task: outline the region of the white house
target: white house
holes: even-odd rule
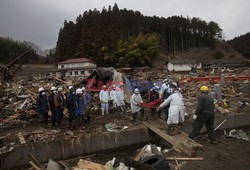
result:
[[[94,62],[86,58],[72,58],[74,59],[69,59],[58,63],[58,70],[65,73],[65,77],[76,76],[83,76],[85,77],[91,74],[92,70],[96,68],[98,66]]]
[[[198,63],[194,60],[188,60],[176,59],[172,59],[174,60],[169,60],[167,63],[167,69],[170,71],[191,71],[192,66],[193,67],[196,67],[197,69],[201,69],[202,65],[202,63],[200,62]]]

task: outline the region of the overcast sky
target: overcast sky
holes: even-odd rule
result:
[[[55,48],[59,30],[62,26],[65,19],[75,21],[77,16],[87,10],[96,8],[100,11],[104,5],[107,9],[109,5],[113,5],[116,1],[120,9],[126,8],[140,11],[143,15],[152,16],[154,15],[162,17],[168,17],[174,15],[180,15],[192,17],[198,17],[206,21],[214,21],[218,23],[223,30],[224,35],[227,40],[246,33],[250,31],[250,15],[249,10],[250,4],[250,0],[0,0],[0,37],[10,37],[16,40],[24,40],[33,42],[43,49]]]

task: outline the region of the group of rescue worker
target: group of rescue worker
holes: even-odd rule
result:
[[[136,122],[139,113],[142,121],[144,118],[144,107],[150,106],[152,116],[155,117],[157,112],[159,117],[161,117],[161,112],[167,124],[167,134],[171,135],[180,134],[182,125],[187,115],[182,94],[178,84],[165,79],[163,83],[160,87],[155,83],[148,93],[148,104],[144,103],[138,88],[135,88],[133,94],[130,99],[130,107],[131,109],[133,122]],[[63,111],[66,106],[69,116],[69,124],[70,126],[75,118],[77,125],[83,122],[88,124],[90,121],[90,117],[92,98],[90,94],[85,87],[75,89],[73,86],[70,86],[66,95],[62,93],[62,88],[51,87],[50,93],[47,97],[44,87],[39,88],[39,94],[37,98],[37,111],[39,115],[39,122],[41,127],[47,127],[48,121],[48,112],[51,111],[52,125],[60,127],[64,115]],[[214,126],[214,119],[215,115],[214,108],[214,99],[208,94],[209,90],[207,86],[203,86],[200,88],[201,94],[198,98],[198,104],[193,119],[194,120],[193,129],[189,136],[191,138],[196,139],[200,131],[204,124],[206,125],[208,136],[211,142],[215,144],[216,142],[213,126]],[[124,94],[123,83],[118,84],[120,85],[113,85],[109,87],[104,85],[99,93],[100,104],[101,108],[101,115],[109,114],[109,102],[111,104],[117,114],[121,115],[125,115],[126,111],[125,98]]]
[[[50,109],[51,115],[52,125],[60,128],[64,113],[64,109],[67,108],[69,116],[69,125],[71,125],[74,118],[75,118],[78,125],[82,122],[89,123],[90,121],[90,115],[89,117],[91,106],[92,98],[89,92],[84,87],[76,89],[72,86],[69,86],[69,88],[67,94],[62,94],[63,88],[61,87],[57,88],[52,86],[49,94],[47,98],[45,89],[43,87],[39,88],[39,94],[36,99],[37,111],[39,115],[39,123],[40,127],[45,128],[47,127],[48,123],[48,115]]]

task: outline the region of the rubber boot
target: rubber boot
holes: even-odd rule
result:
[[[136,123],[136,120],[137,114],[134,113],[133,116],[133,123]]]
[[[173,124],[173,134],[176,135],[178,134],[179,126],[178,124]]]
[[[180,134],[181,134],[181,131],[182,123],[180,123],[178,124],[177,133]]]
[[[167,133],[168,135],[173,136],[173,125],[168,125],[167,129]]]

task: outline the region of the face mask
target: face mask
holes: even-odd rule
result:
[[[47,93],[43,92],[40,94],[44,95]]]
[[[53,93],[56,93],[55,89],[54,91],[53,89]]]

